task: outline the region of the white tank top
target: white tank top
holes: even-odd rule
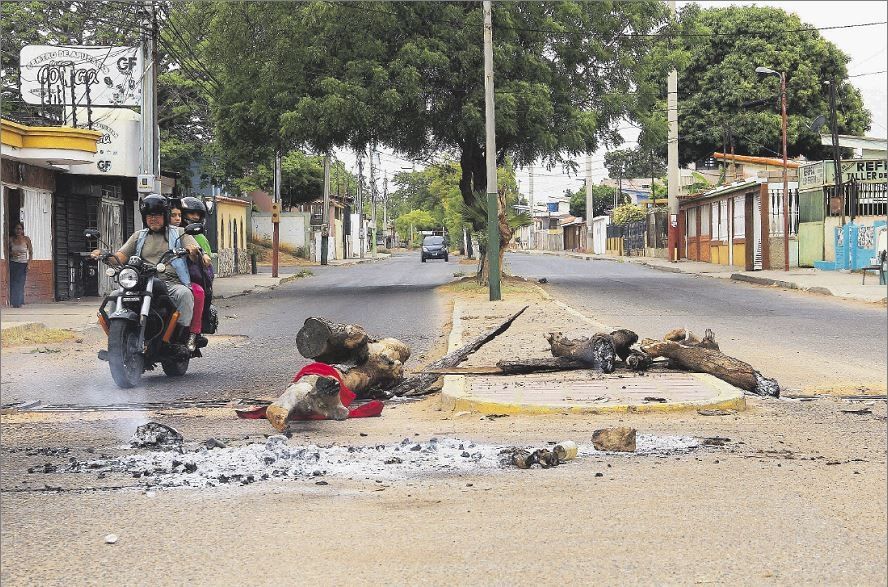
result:
[[[29,258],[27,243],[21,244],[17,244],[14,242],[10,242],[10,259],[12,262],[27,263]]]

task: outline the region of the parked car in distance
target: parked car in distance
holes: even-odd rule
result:
[[[441,236],[425,236],[422,242],[421,255],[421,262],[425,262],[429,259],[442,259],[448,263],[449,257],[445,237]]]

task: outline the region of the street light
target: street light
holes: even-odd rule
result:
[[[785,72],[778,72],[772,69],[760,66],[755,69],[755,72],[761,75],[772,75],[780,78],[781,90],[782,130],[783,160],[783,187],[784,229],[784,270],[789,272],[789,213],[790,215],[789,203],[787,165],[787,107],[786,84],[786,77]]]

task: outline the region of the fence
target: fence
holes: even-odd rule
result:
[[[647,227],[648,227],[648,220],[647,219],[620,225],[607,225],[606,232],[610,250],[616,251],[620,254],[630,256],[643,256],[645,252],[646,241],[649,239]]]
[[[648,212],[647,219],[647,231],[646,246],[649,248],[666,248],[668,245],[668,210],[659,209]]]
[[[830,201],[836,196],[836,186],[824,186],[825,208],[829,216],[839,216],[844,215],[853,219],[859,216],[885,216],[888,211],[888,183],[866,183],[850,182],[843,185],[843,192],[841,202],[836,202],[836,205],[830,205]]]

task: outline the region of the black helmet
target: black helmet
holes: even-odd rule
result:
[[[147,227],[147,215],[163,214],[165,226],[169,225],[170,217],[169,213],[170,209],[169,202],[166,197],[156,194],[150,194],[141,200],[139,207],[143,223]]]
[[[200,218],[199,222],[204,223],[206,217],[207,209],[203,201],[198,198],[192,197],[182,198],[180,208],[182,212],[183,218],[189,213],[198,213]]]

